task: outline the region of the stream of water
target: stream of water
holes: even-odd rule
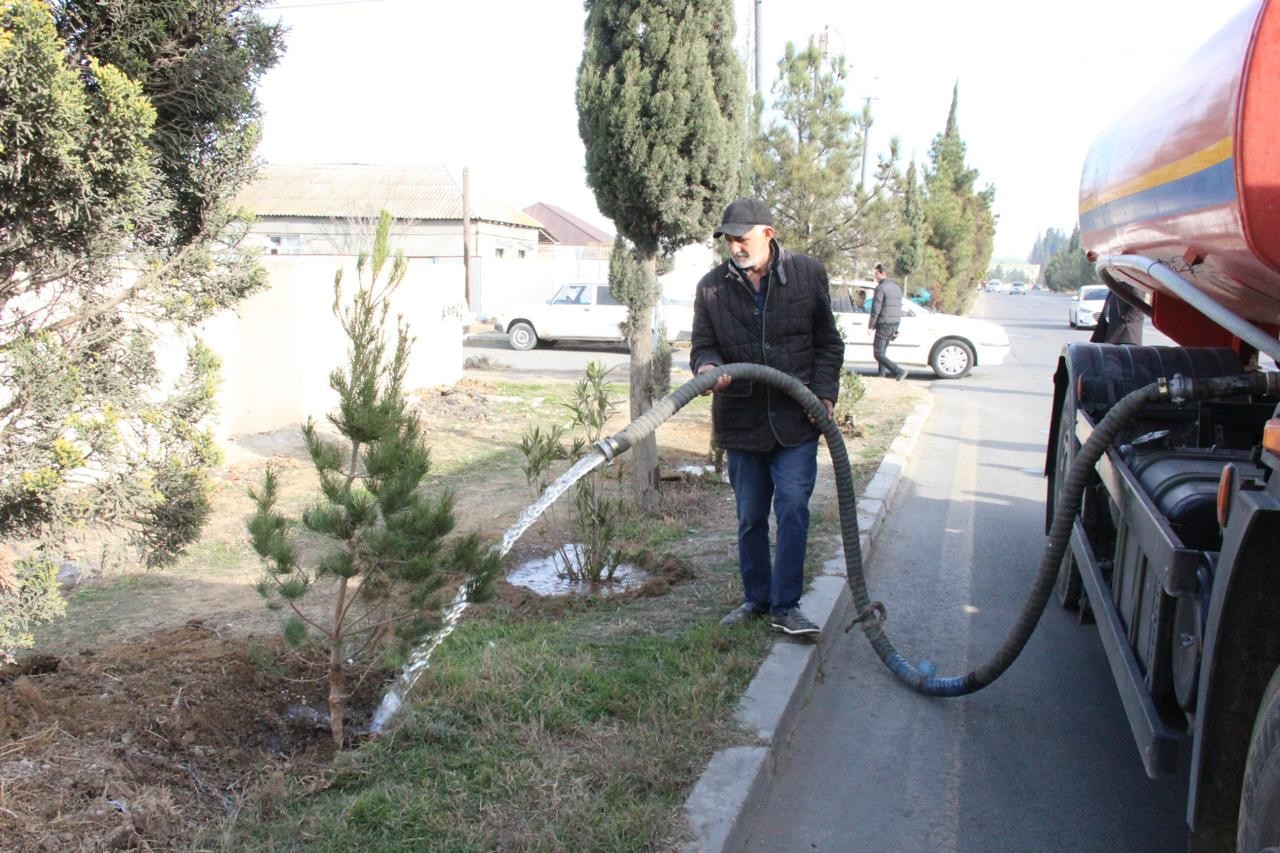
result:
[[[375,734],[381,731],[400,708],[422,671],[428,667],[432,653],[452,632],[469,603],[464,585],[445,612],[441,627],[427,640],[414,649],[402,673],[384,696],[370,724],[370,732]],[[497,548],[500,556],[505,556],[520,537],[548,507],[581,478],[604,462],[605,456],[598,450],[592,452],[576,463],[558,479],[548,485],[538,500],[524,510],[513,525],[507,530]]]

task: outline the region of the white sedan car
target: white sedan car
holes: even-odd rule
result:
[[[1081,287],[1071,302],[1069,308],[1069,324],[1071,328],[1094,328],[1101,314],[1108,291],[1107,286],[1098,284]]]
[[[625,338],[621,329],[627,318],[627,306],[612,296],[608,284],[592,283],[564,284],[548,301],[515,304],[508,307],[497,318],[496,330],[507,334],[509,343],[515,350],[530,350],[540,343],[568,340],[623,342]],[[664,301],[662,307],[668,340],[687,339],[691,328],[692,304],[674,300]]]
[[[941,379],[956,379],[966,376],[975,365],[992,366],[1001,364],[1008,354],[1010,346],[1009,338],[1003,327],[993,322],[962,316],[936,313],[904,299],[897,338],[890,343],[886,354],[894,362],[905,368],[930,368]],[[857,311],[851,300],[832,298],[838,323],[846,342],[846,364],[876,364],[872,353],[873,333],[867,329],[868,315],[865,311]]]

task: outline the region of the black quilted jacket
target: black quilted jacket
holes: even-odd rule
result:
[[[820,261],[783,249],[774,241],[770,282],[763,314],[757,310],[750,284],[726,261],[705,276],[697,285],[692,333],[691,366],[695,374],[703,365],[754,362],[774,367],[802,381],[819,399],[837,400],[844,347],[832,314],[827,274]],[[778,443],[792,447],[819,435],[798,404],[783,392],[749,380],[734,380],[724,391],[714,394],[715,438],[721,447],[766,452]]]

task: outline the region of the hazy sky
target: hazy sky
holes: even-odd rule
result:
[[[787,40],[801,43],[829,27],[829,50],[846,55],[851,72],[846,88],[851,109],[874,97],[871,149],[882,154],[891,135],[900,138],[903,157],[926,160],[930,141],[944,126],[953,83],[960,82],[959,126],[981,183],[996,186],[997,257],[1023,257],[1041,230],[1074,227],[1079,173],[1091,139],[1242,7],[1240,0],[1085,0],[1053,5],[1017,0],[856,4],[831,0],[763,0],[763,39],[766,97]],[[468,165],[476,194],[519,207],[544,200],[607,227],[585,179],[574,97],[585,15],[582,0],[283,0],[263,12],[288,26],[287,53],[259,88],[266,120],[260,154],[268,162],[351,162],[446,165],[458,174]],[[754,16],[755,0],[738,0],[738,43],[745,47]]]

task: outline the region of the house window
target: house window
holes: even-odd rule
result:
[[[298,254],[300,251],[300,239],[298,235],[268,235],[268,254],[272,255],[289,254]]]
[[[495,258],[502,259],[504,256],[505,250],[501,247],[497,247],[495,250]]]

